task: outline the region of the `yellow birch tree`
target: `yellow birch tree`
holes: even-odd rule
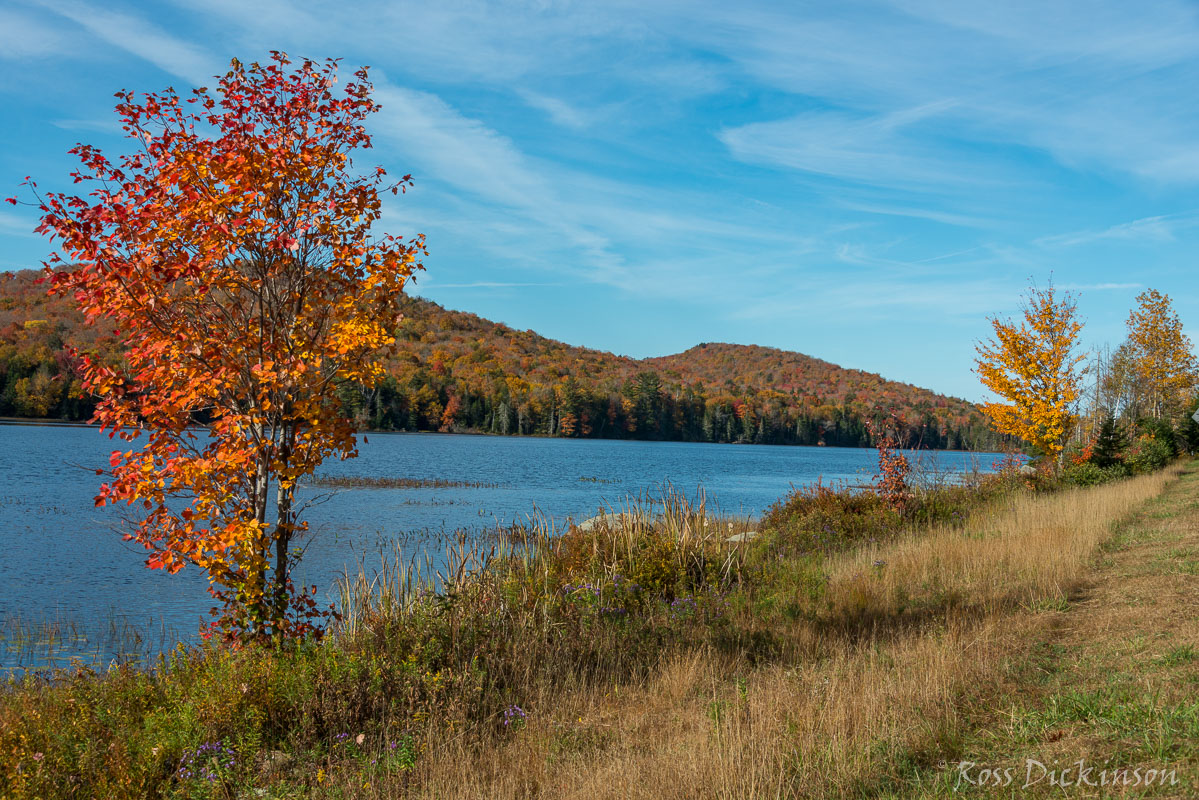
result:
[[[1127,323],[1135,368],[1148,402],[1148,411],[1155,418],[1160,418],[1189,396],[1196,383],[1196,361],[1190,339],[1183,332],[1183,327],[1178,315],[1173,308],[1169,296],[1151,288],[1136,297],[1137,306],[1130,314]]]
[[[1059,296],[1051,283],[1045,290],[1031,286],[1022,308],[1023,320],[1019,322],[990,318],[995,338],[977,345],[976,372],[983,384],[1002,401],[983,403],[982,409],[996,431],[1018,437],[1040,451],[1050,463],[1058,464],[1067,437],[1077,418],[1075,411],[1079,397],[1082,371],[1079,366],[1086,356],[1075,352],[1082,323],[1077,318],[1077,301],[1069,292]]]

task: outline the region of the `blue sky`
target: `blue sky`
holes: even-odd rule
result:
[[[984,393],[972,374],[973,342],[989,334],[986,316],[1013,314],[1029,277],[1078,291],[1089,346],[1119,343],[1134,295],[1149,285],[1170,294],[1194,339],[1199,322],[1195,256],[1199,228],[1199,6],[1189,2],[669,3],[354,3],[222,0],[156,3],[8,0],[0,8],[0,186],[6,196],[29,174],[45,189],[68,189],[69,147],[82,140],[115,154],[125,147],[111,110],[114,91],[206,86],[235,57],[251,62],[278,48],[296,57],[342,57],[347,68],[370,64],[383,111],[373,119],[374,161],[417,180],[416,189],[386,206],[386,232],[427,234],[430,254],[415,291],[444,304],[566,341],[639,357],[672,353],[708,340],[779,346],[977,401]],[[30,209],[4,206],[0,214],[0,270],[36,266],[46,251]]]

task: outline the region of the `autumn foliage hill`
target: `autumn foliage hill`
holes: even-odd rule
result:
[[[967,402],[797,353],[756,346],[701,344],[680,354],[640,360],[567,344],[408,296],[397,334],[400,349],[388,366],[389,378],[369,392],[349,383],[340,389],[342,405],[365,428],[385,430],[437,430],[572,437],[858,446],[871,443],[866,422],[879,419],[898,425],[901,444],[934,448],[987,449],[997,444],[976,407]],[[0,274],[0,416],[87,419],[92,404],[82,395],[69,349],[120,360],[119,344],[110,326],[83,326],[81,316],[66,299],[48,297],[34,270]]]

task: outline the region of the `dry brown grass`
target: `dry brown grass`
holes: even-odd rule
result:
[[[706,653],[671,660],[650,683],[618,697],[591,695],[573,720],[560,713],[536,724],[492,752],[457,746],[432,754],[427,794],[436,797],[502,797],[675,798],[822,797],[854,793],[890,767],[894,754],[926,749],[954,734],[956,697],[983,664],[983,652],[995,647],[991,631],[969,631],[952,624],[939,638],[925,637],[886,648],[837,647],[823,662],[804,668],[771,667],[745,671]]]
[[[961,528],[945,528],[832,558],[828,565],[828,590],[815,614],[793,624],[807,630],[792,637],[810,642],[805,656],[752,666],[742,659],[712,650],[693,651],[664,661],[648,678],[634,685],[587,685],[577,680],[572,691],[551,690],[530,702],[527,727],[473,739],[442,732],[421,759],[421,766],[399,784],[348,787],[354,796],[394,796],[397,790],[435,798],[750,798],[868,796],[882,792],[959,755],[963,721],[983,687],[999,684],[1006,664],[1044,615],[1016,612],[1050,606],[1077,589],[1099,546],[1119,524],[1178,475],[1176,470],[1088,490],[1015,500],[976,516]]]
[[[1019,495],[975,515],[961,528],[943,526],[879,547],[862,548],[835,559],[830,567],[829,605],[832,616],[891,616],[924,609],[960,606],[988,613],[1019,604],[1039,604],[1065,598],[1093,556],[1097,545],[1112,535],[1114,526],[1125,520],[1149,498],[1157,496],[1178,473],[1178,468],[1131,480],[1083,491],[1069,491],[1047,496]]]
[[[667,662],[646,685],[616,692],[593,689],[531,723],[525,731],[494,743],[449,741],[429,752],[430,770],[423,776],[425,796],[443,798],[585,797],[590,798],[724,798],[829,797],[868,794],[914,762],[930,765],[954,756],[963,695],[981,682],[994,680],[993,670],[1005,655],[1011,633],[992,620],[982,625],[953,621],[936,634],[907,638],[888,645],[833,643],[822,661],[802,666],[774,665],[753,670],[710,653],[695,653]]]

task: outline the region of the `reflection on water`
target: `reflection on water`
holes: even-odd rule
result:
[[[432,553],[436,559],[461,529],[475,533],[542,513],[559,523],[592,515],[600,506],[621,507],[631,498],[659,496],[668,484],[690,495],[701,489],[724,514],[757,515],[792,488],[817,481],[867,484],[877,465],[873,449],[725,445],[419,434],[371,434],[355,460],[329,463],[321,470],[326,485],[301,489],[311,532],[296,583],[314,584],[331,599],[336,579],[363,560],[375,564],[381,552]],[[93,470],[106,465],[114,443],[95,429],[85,427],[0,425],[0,665],[15,664],[16,642],[40,637],[64,657],[73,653],[106,661],[119,651],[105,635],[128,642],[133,631],[142,650],[156,650],[166,640],[195,631],[211,606],[204,575],[190,567],[173,576],[145,569],[141,547],[121,540],[121,508],[93,508],[99,479]],[[987,469],[997,456],[942,452],[934,455],[938,470]],[[360,487],[358,478],[383,485]]]

